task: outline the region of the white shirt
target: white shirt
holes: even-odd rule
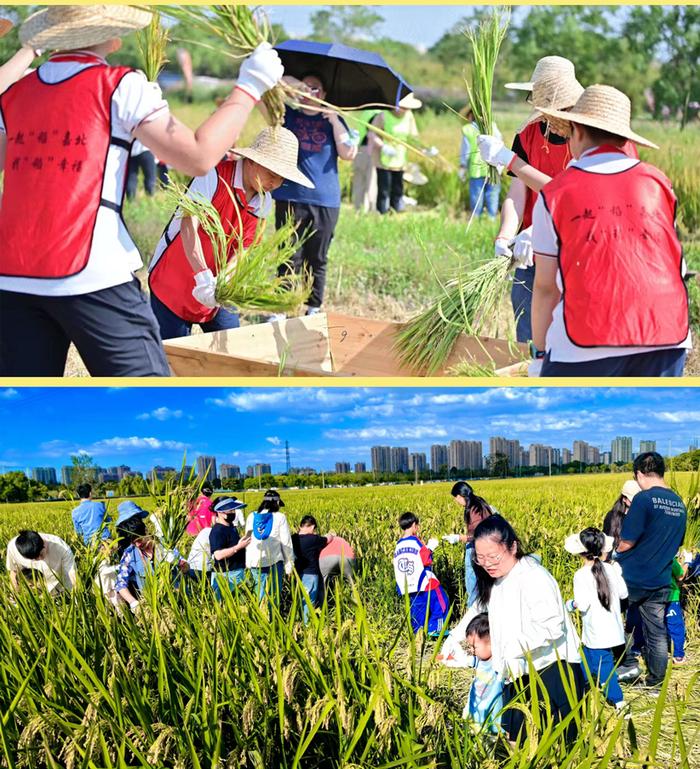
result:
[[[603,347],[585,348],[575,345],[567,335],[564,322],[564,307],[562,298],[554,309],[551,324],[546,335],[546,350],[550,355],[551,362],[582,362],[614,357],[618,357],[667,349],[683,348],[688,349],[692,348],[691,331],[681,344],[664,347]],[[532,241],[533,251],[544,258],[558,258],[560,244],[551,216],[544,203],[541,192],[537,198],[532,214],[533,228]],[[596,148],[591,148],[582,154],[580,158],[570,161],[567,167],[574,167],[601,174],[616,174],[627,170],[638,164],[639,160],[629,157],[621,152],[590,155]],[[561,293],[563,287],[560,271],[557,269],[556,284]]]
[[[70,547],[60,538],[52,534],[39,533],[46,546],[46,555],[41,559],[31,560],[23,557],[19,552],[16,546],[17,536],[8,542],[6,557],[6,567],[7,571],[19,572],[23,569],[28,568],[41,572],[45,580],[47,590],[51,592],[63,588],[72,590],[75,571],[74,557]]]
[[[211,202],[216,192],[218,184],[218,176],[216,167],[204,175],[193,179],[187,191],[187,196],[192,199],[200,198]],[[182,220],[177,212],[170,220],[165,231],[158,242],[154,253],[149,265],[149,272],[153,270],[167,247],[180,231]],[[262,219],[266,218],[270,211],[272,203],[271,194],[266,192],[261,197],[257,192],[247,203],[248,209],[256,216]],[[236,163],[232,188],[245,196],[243,184],[243,160]]]
[[[574,576],[574,601],[582,616],[582,641],[585,646],[592,649],[608,649],[626,643],[620,605],[620,599],[628,598],[628,591],[619,566],[602,563],[610,590],[610,610],[605,609],[598,598],[596,582],[591,567],[585,566],[579,569]]]
[[[192,545],[188,556],[186,560],[193,570],[206,572],[213,570],[213,562],[210,549],[209,538],[211,527],[205,527],[197,535]]]
[[[282,513],[273,513],[273,521],[270,536],[264,540],[259,540],[252,536],[251,542],[246,548],[246,568],[253,569],[271,566],[279,562],[284,562],[286,568],[294,564],[294,555],[291,534],[286,516]],[[246,536],[250,535],[253,530],[254,513],[250,513],[246,520]]]
[[[66,296],[86,294],[130,282],[134,271],[143,267],[142,259],[119,214],[103,205],[98,210],[88,263],[80,273],[67,278],[47,279],[0,277],[0,290],[47,296]],[[158,84],[148,82],[143,72],[133,72],[124,76],[112,97],[111,112],[111,131],[113,137],[131,142],[133,130],[142,124],[168,114],[169,109]],[[110,144],[108,151],[101,198],[119,204],[125,188],[128,152],[126,148]],[[39,77],[46,83],[59,83],[96,64],[86,62],[55,61],[50,60],[38,67]],[[6,133],[3,121],[0,115],[0,132]]]
[[[496,580],[492,587],[489,604],[486,609],[475,601],[450,636],[457,642],[464,639],[466,628],[472,618],[482,611],[488,611],[491,642],[493,668],[507,680],[515,680],[528,673],[528,664],[525,654],[529,653],[536,671],[542,670],[558,660],[580,663],[579,638],[566,609],[556,580],[536,559],[526,556],[518,561],[507,575]]]

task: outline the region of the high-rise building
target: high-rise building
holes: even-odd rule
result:
[[[601,463],[600,451],[597,447],[589,445],[586,452],[586,464],[592,465],[596,464],[596,465]]]
[[[632,461],[632,437],[624,436],[625,437],[617,436],[612,442],[611,450],[613,463],[627,463]]]
[[[111,471],[117,468],[101,468],[97,475],[98,481],[100,483],[114,483],[119,481],[120,479],[117,473]]]
[[[483,446],[481,441],[466,441],[452,440],[449,445],[448,456],[450,468],[456,468],[459,470],[481,470],[483,467]]]
[[[317,475],[318,471],[314,468],[308,467],[290,467],[289,474],[302,475],[307,475],[305,476],[313,475]]]
[[[409,470],[409,464],[408,460],[409,456],[409,452],[407,447],[391,447],[390,452],[390,471],[393,473],[407,473]]]
[[[521,463],[521,450],[520,441],[516,439],[509,439],[501,437],[491,437],[489,440],[489,451],[490,455],[501,454],[506,456],[508,460],[508,466],[512,469],[518,467]]]
[[[441,467],[448,467],[449,463],[448,445],[438,444],[431,445],[430,454],[430,467],[434,473],[439,472]]]
[[[335,462],[335,473],[340,474],[350,473],[351,469],[351,466],[349,462]]]
[[[61,483],[66,486],[70,486],[72,484],[73,472],[73,465],[69,466],[61,466]]]
[[[652,440],[640,440],[639,445],[639,453],[652,452],[656,452],[656,441]]]
[[[52,467],[38,467],[32,469],[32,479],[38,482],[48,485],[57,484],[56,470]]]
[[[120,481],[126,476],[131,475],[131,470],[130,466],[120,465],[115,468],[117,475]]]
[[[519,467],[530,467],[529,460],[529,451],[521,447],[520,454],[520,460]]]
[[[587,463],[587,452],[590,445],[585,441],[578,440],[573,442],[573,456],[572,458],[574,462],[579,462],[585,464]]]
[[[354,472],[357,474],[367,473],[366,467],[366,463],[362,462],[357,462],[354,466]]]
[[[409,471],[415,473],[416,471],[420,473],[427,470],[427,459],[425,453],[421,452],[422,453],[411,453],[409,456]]]
[[[563,465],[570,464],[572,460],[572,453],[570,449],[566,448],[561,448],[561,461]]]
[[[241,475],[240,467],[236,465],[224,463],[220,467],[220,474],[222,479],[239,479]]]
[[[387,473],[391,471],[391,448],[388,446],[375,446],[371,448],[371,460],[373,473]]]
[[[601,464],[605,465],[609,465],[612,464],[612,452],[610,451],[603,451],[601,454]]]
[[[155,466],[148,474],[150,479],[158,479],[162,480],[169,474],[174,474],[178,471],[173,467],[167,466]]]
[[[271,465],[264,463],[255,463],[257,464],[247,466],[247,477],[257,478],[264,474],[271,474]]]
[[[216,458],[213,456],[204,455],[197,458],[196,463],[196,470],[198,478],[213,482],[218,476]]]
[[[529,465],[532,467],[549,467],[552,448],[541,444],[531,444],[529,448]]]

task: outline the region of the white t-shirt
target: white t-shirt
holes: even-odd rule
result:
[[[574,576],[574,601],[582,616],[582,641],[585,646],[592,649],[608,649],[626,643],[620,605],[620,600],[628,597],[628,591],[620,568],[607,563],[602,563],[610,589],[610,610],[605,610],[598,597],[596,583],[591,567],[585,566],[579,569]]]
[[[246,567],[252,569],[271,566],[279,562],[284,562],[285,566],[294,563],[294,555],[291,534],[286,516],[279,512],[273,514],[273,521],[270,536],[264,540],[258,540],[253,536],[250,543],[246,548]],[[254,513],[250,513],[246,520],[245,531],[247,537],[253,530]]]
[[[130,282],[134,271],[142,267],[142,259],[119,214],[110,208],[99,206],[88,263],[81,272],[71,277],[55,279],[41,279],[0,276],[0,290],[47,296],[66,296],[86,294]],[[143,72],[131,72],[123,78],[112,97],[111,114],[111,131],[114,138],[132,142],[132,131],[140,125],[168,114],[169,109],[158,85],[147,81]],[[101,197],[105,200],[120,204],[125,186],[128,152],[126,148],[110,144],[108,151]],[[69,79],[84,69],[96,64],[83,61],[54,61],[50,59],[39,67],[39,76],[45,83],[57,83]],[[0,115],[0,132],[6,133],[4,124]]]
[[[205,527],[197,535],[191,547],[188,557],[186,559],[191,569],[205,572],[213,570],[213,562],[210,549],[209,538],[211,527]]]
[[[564,322],[564,307],[562,298],[554,309],[551,324],[547,332],[545,348],[553,362],[582,362],[668,349],[683,348],[688,349],[692,348],[691,331],[681,344],[665,347],[605,347],[585,348],[575,345],[567,335]],[[537,198],[532,214],[533,228],[532,241],[533,251],[541,258],[558,258],[560,243],[551,216],[544,203],[541,192]],[[596,148],[592,148],[582,154],[580,158],[571,161],[567,166],[584,169],[590,172],[605,174],[615,174],[624,172],[641,162],[620,152],[589,155]],[[559,269],[556,276],[556,283],[560,292],[564,290]]]
[[[7,571],[19,572],[23,569],[27,568],[41,572],[45,580],[47,590],[51,592],[62,588],[72,590],[75,571],[74,557],[70,547],[60,538],[52,534],[39,533],[46,546],[46,555],[40,560],[33,560],[25,558],[20,554],[16,546],[16,537],[8,542],[6,557],[6,567]]]

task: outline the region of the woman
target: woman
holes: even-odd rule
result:
[[[551,713],[555,723],[567,717],[583,692],[583,676],[580,664],[579,638],[566,609],[556,580],[537,560],[525,554],[514,530],[500,515],[494,514],[482,521],[474,531],[475,572],[477,579],[477,599],[454,631],[452,643],[464,640],[466,627],[474,616],[484,610],[488,611],[494,669],[504,677],[504,705],[514,702],[531,705],[530,664],[537,671],[541,686],[546,692]],[[524,714],[520,709],[510,708],[504,712],[502,723],[511,740],[517,740],[523,728]],[[577,727],[573,719],[566,729],[567,740],[575,739]],[[573,692],[571,700],[566,690]]]
[[[214,501],[212,498],[213,492],[213,487],[206,485],[201,488],[201,493],[194,502],[188,514],[189,520],[186,529],[186,533],[192,536],[196,536],[202,529],[212,527],[215,519],[215,514],[213,509]]]
[[[471,606],[477,598],[477,581],[474,566],[474,532],[477,526],[494,512],[485,500],[474,493],[472,488],[467,482],[459,481],[452,486],[451,494],[456,504],[464,509],[464,523],[467,533],[446,535],[443,539],[453,544],[460,542],[466,544],[465,553],[465,587],[467,602],[467,608]]]
[[[633,498],[641,489],[638,483],[634,480],[628,480],[623,484],[620,495],[609,512],[605,517],[603,525],[603,532],[607,535],[613,537],[614,543],[614,550],[616,550],[620,539],[620,534],[623,522],[631,504]]]
[[[287,518],[280,510],[284,505],[278,492],[271,490],[266,492],[257,512],[249,514],[245,526],[246,538],[250,537],[250,542],[246,548],[245,564],[247,569],[251,570],[259,600],[262,600],[266,592],[271,593],[276,603],[279,603],[284,573],[290,575],[294,565],[294,550]]]

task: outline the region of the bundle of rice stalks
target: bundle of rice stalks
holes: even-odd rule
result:
[[[189,520],[189,513],[202,488],[203,482],[198,480],[193,470],[185,477],[183,459],[183,467],[181,473],[176,476],[168,476],[163,482],[154,477],[149,483],[149,493],[154,503],[154,510],[152,517],[160,543],[167,549],[175,548],[184,534]]]
[[[137,32],[137,43],[142,62],[142,68],[150,82],[156,82],[159,75],[164,66],[168,61],[166,57],[166,48],[169,41],[168,32],[161,24],[160,13],[153,10],[150,24],[144,29]]]
[[[172,181],[168,191],[178,207],[178,216],[197,218],[200,228],[209,238],[215,259],[217,276],[216,299],[223,306],[241,310],[275,312],[292,312],[305,302],[311,290],[311,276],[307,269],[298,275],[291,270],[290,261],[295,252],[311,233],[298,234],[294,222],[290,219],[281,227],[270,234],[265,234],[265,221],[261,220],[251,246],[244,247],[239,233],[242,227],[228,235],[218,213],[209,201],[200,196],[190,197],[185,186]],[[278,273],[283,265],[287,267],[281,277]],[[229,192],[235,204],[235,197],[229,188]]]
[[[510,15],[509,8],[504,9],[494,9],[491,14],[474,28],[468,28],[463,31],[471,44],[470,59],[470,77],[465,80],[469,103],[480,131],[485,134],[493,134],[492,96],[494,72],[500,48],[507,31]],[[489,173],[490,183],[495,184],[498,180],[498,171],[490,166]]]
[[[183,40],[183,42],[208,48],[233,59],[242,59],[251,54],[260,43],[267,42],[274,44],[272,29],[266,16],[261,10],[242,5],[214,5],[184,6],[166,5],[168,15],[181,24],[184,29],[191,28],[217,40],[217,44],[213,45],[197,40]],[[281,125],[284,119],[285,106],[283,88],[278,85],[265,93],[261,98],[267,109],[267,118],[270,125]]]
[[[396,346],[401,362],[418,372],[430,375],[444,367],[459,336],[463,333],[471,335],[485,334],[495,327],[504,296],[510,284],[507,280],[511,267],[511,260],[507,258],[492,258],[465,274],[457,276],[441,286],[442,294],[429,308],[406,324],[396,336]]]

